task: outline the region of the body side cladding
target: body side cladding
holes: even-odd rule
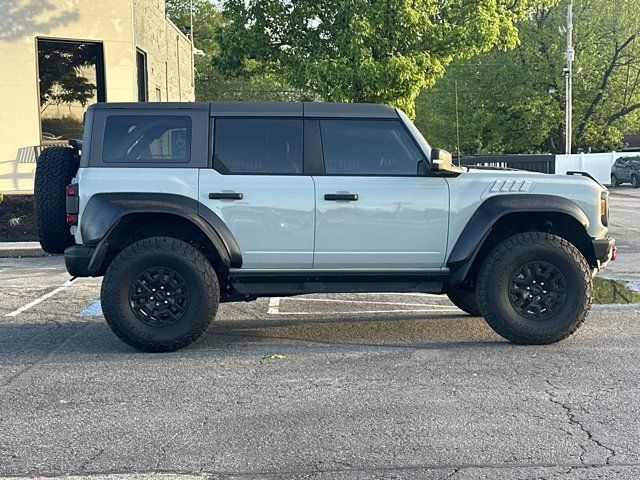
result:
[[[226,225],[216,214],[196,200],[181,195],[144,192],[146,193],[100,193],[92,196],[84,210],[81,218],[80,227],[84,245],[96,248],[87,269],[92,276],[99,271],[108,249],[110,236],[115,230],[119,222],[129,215],[149,213],[158,214],[170,214],[179,216],[191,222],[202,231],[215,247],[226,266],[238,268],[242,265],[242,257],[239,245]]]
[[[468,222],[458,238],[447,261],[447,265],[451,272],[450,284],[463,283],[480,249],[491,232],[494,225],[505,215],[516,213],[527,214],[559,214],[568,215],[578,222],[587,230],[589,226],[589,220],[585,213],[572,201],[565,198],[553,195],[519,194],[506,194],[491,197],[484,201],[476,211]]]

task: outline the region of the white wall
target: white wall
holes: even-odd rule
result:
[[[556,155],[556,161],[555,172],[558,174],[566,174],[567,171],[583,171],[588,173],[601,183],[606,185],[610,185],[611,168],[616,159],[620,157],[639,155],[638,153],[628,152],[609,152],[605,153],[586,154]]]

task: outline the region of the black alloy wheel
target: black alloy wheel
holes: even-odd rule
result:
[[[519,266],[512,275],[509,290],[509,300],[514,309],[525,318],[537,320],[544,320],[552,316],[562,308],[567,296],[567,284],[566,279],[560,270],[548,262],[535,261]]]
[[[173,325],[182,319],[190,304],[190,294],[187,281],[177,272],[169,267],[152,267],[140,273],[133,282],[129,290],[129,299],[130,305],[136,317],[146,324],[153,327],[161,327]]]

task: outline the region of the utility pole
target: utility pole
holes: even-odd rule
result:
[[[455,103],[456,125],[456,137],[457,159],[457,163],[460,167],[460,142],[459,123],[459,119],[458,96],[458,82],[456,79],[455,84]]]
[[[190,29],[191,51],[191,65],[192,75],[191,84],[195,89],[195,66],[194,45],[194,30],[193,17],[194,11],[193,4],[193,0],[190,0]]]
[[[575,58],[575,52],[573,46],[573,3],[571,0],[568,5],[567,16],[567,29],[566,33],[567,37],[566,66],[563,70],[565,77],[565,85],[566,96],[565,103],[565,154],[571,154],[572,150],[572,107],[573,73],[572,64]]]

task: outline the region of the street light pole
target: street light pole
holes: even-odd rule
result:
[[[569,4],[567,14],[567,43],[566,60],[567,64],[564,70],[566,87],[565,114],[565,154],[571,154],[572,150],[572,105],[573,75],[572,64],[575,58],[575,52],[573,46],[573,4],[572,0]]]

